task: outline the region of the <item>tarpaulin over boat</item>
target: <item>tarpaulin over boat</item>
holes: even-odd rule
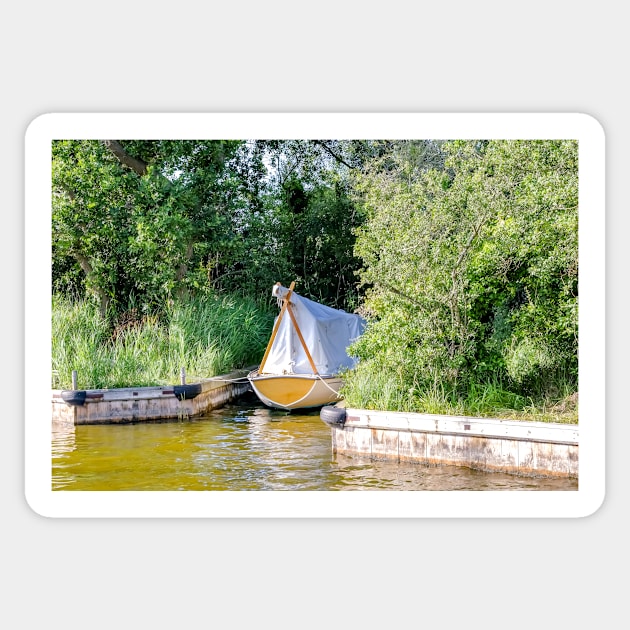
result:
[[[359,316],[326,306],[291,292],[290,297],[290,306],[306,346],[320,375],[331,375],[339,373],[341,369],[354,367],[355,359],[347,354],[347,348],[364,332],[365,320]],[[280,322],[276,334],[261,372],[268,374],[313,374],[313,369],[299,337],[298,332],[289,314],[280,312]],[[285,299],[290,290],[277,283],[273,289],[273,295],[281,299]]]

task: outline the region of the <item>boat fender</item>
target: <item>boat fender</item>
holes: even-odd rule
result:
[[[182,400],[186,399],[187,400],[194,398],[201,393],[201,383],[192,383],[194,384],[180,385],[173,386],[173,390],[174,394],[178,399]]]
[[[61,390],[61,396],[65,403],[69,405],[76,406],[81,406],[85,403],[87,391],[85,390]]]
[[[346,412],[345,408],[333,406],[324,406],[320,411],[320,417],[324,422],[330,426],[343,427],[346,419]]]

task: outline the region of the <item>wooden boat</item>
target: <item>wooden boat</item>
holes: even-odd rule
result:
[[[258,370],[251,371],[248,377],[257,396],[267,406],[288,410],[300,408],[306,408],[319,407],[331,403],[340,399],[339,390],[343,382],[342,378],[327,375],[301,374],[274,375],[270,374],[260,374]]]
[[[354,359],[347,354],[347,347],[362,334],[365,322],[361,317],[311,301],[294,293],[294,281],[288,289],[277,282],[271,293],[283,304],[275,321],[270,339],[260,365],[247,376],[256,395],[266,406],[287,410],[319,407],[338,401],[341,397],[339,392],[344,380],[338,375],[341,371],[354,365]]]

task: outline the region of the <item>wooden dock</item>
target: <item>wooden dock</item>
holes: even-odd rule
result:
[[[73,425],[96,424],[116,424],[184,419],[202,415],[208,411],[218,408],[235,399],[251,389],[247,376],[249,369],[244,369],[193,383],[167,386],[80,390],[52,390],[52,423]]]

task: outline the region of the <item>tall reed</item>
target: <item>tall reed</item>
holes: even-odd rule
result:
[[[453,415],[578,424],[577,393],[566,386],[556,398],[535,400],[511,391],[499,381],[491,381],[470,384],[464,393],[450,389],[437,377],[422,384],[402,382],[398,375],[376,367],[367,362],[344,374],[344,385],[341,391],[347,407],[369,409],[445,415]]]
[[[96,308],[88,302],[76,302],[57,296],[52,301],[52,387],[62,389],[70,388],[72,383],[72,370],[77,370],[79,389],[94,389],[173,384],[179,381],[180,369],[184,367],[189,383],[195,379],[208,378],[235,369],[257,364],[262,356],[272,327],[273,315],[266,307],[250,299],[234,296],[209,295],[170,305],[160,318],[147,316],[134,319],[125,325],[113,329],[100,317]]]

